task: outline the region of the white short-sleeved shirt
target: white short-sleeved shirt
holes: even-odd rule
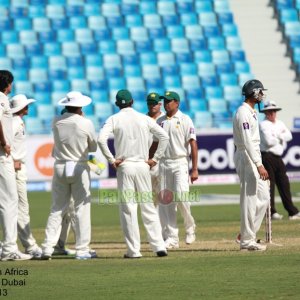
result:
[[[150,148],[153,142],[153,135],[151,132],[149,135],[149,148]],[[165,113],[161,111],[159,116],[156,117],[158,118],[153,118],[151,117],[147,114],[149,117],[156,121],[161,117],[165,115]]]
[[[14,137],[12,145],[11,152],[13,159],[16,160],[20,161],[25,164],[26,154],[27,156],[26,137],[25,126],[24,122],[20,116],[14,114],[13,119],[13,133]]]
[[[260,150],[260,140],[258,120],[256,111],[252,109],[250,105],[244,102],[238,109],[234,117],[233,122],[233,133],[234,143],[238,150],[245,150],[254,164],[258,167],[262,165]]]
[[[12,120],[12,115],[8,98],[4,93],[0,92],[0,119],[6,143],[11,146],[13,141],[13,137]],[[5,155],[4,151],[2,147],[0,147],[0,155]]]
[[[97,151],[97,143],[94,125],[90,120],[77,114],[69,113],[64,113],[64,114],[54,119],[52,128],[54,136],[54,146],[52,155],[56,161],[75,161],[86,162],[88,159],[88,153]]]
[[[274,123],[266,119],[260,123],[260,128],[261,142],[260,147],[261,151],[266,152],[270,152],[276,155],[281,156],[286,148],[288,141],[292,140],[292,135],[290,131],[286,126],[281,120],[276,120]]]
[[[175,115],[170,118],[165,115],[159,118],[158,118],[157,122],[167,133],[169,137],[169,142],[167,147],[165,151],[164,158],[167,159],[176,159],[185,157],[189,157],[190,151],[190,147],[189,143],[191,139],[196,141],[196,137],[194,125],[191,119],[188,115],[184,114],[179,110],[178,110]]]
[[[153,159],[157,161],[161,158],[168,142],[168,136],[157,124],[153,119],[136,111],[132,107],[122,109],[117,113],[107,119],[100,132],[98,142],[103,154],[110,163],[113,163],[117,159],[122,159],[126,161],[140,162],[148,160],[149,152],[149,137],[150,133],[159,139],[159,144]],[[115,158],[110,151],[107,144],[107,140],[112,133],[114,137]]]

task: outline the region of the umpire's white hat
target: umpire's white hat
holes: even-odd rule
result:
[[[31,103],[35,102],[35,100],[33,99],[29,99],[23,94],[18,94],[11,98],[10,103],[11,109],[11,113],[13,114],[18,112]]]
[[[262,111],[260,112],[273,111],[279,111],[283,109],[279,107],[278,107],[275,102],[276,101],[269,101],[264,104],[264,108],[260,110]]]
[[[63,106],[79,107],[83,107],[89,105],[92,101],[93,100],[89,97],[88,97],[77,91],[71,91],[65,97],[60,100],[59,99],[58,105]]]

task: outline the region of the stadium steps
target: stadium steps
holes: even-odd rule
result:
[[[290,128],[292,128],[294,117],[299,117],[300,106],[299,85],[295,80],[295,72],[290,68],[291,64],[290,58],[286,56],[287,47],[282,41],[282,35],[278,28],[277,20],[273,18],[274,14],[272,7],[268,5],[269,0],[254,0],[248,1],[230,0],[230,5],[235,17],[235,22],[238,26],[244,49],[247,54],[247,59],[250,63],[252,72],[257,79],[261,80],[267,89],[267,99],[276,101],[278,105],[284,108],[280,115],[280,119]]]

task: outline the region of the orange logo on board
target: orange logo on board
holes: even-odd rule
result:
[[[37,150],[34,157],[34,161],[36,169],[43,175],[46,176],[53,176],[53,172],[54,158],[51,156],[53,147],[53,143],[48,143],[40,146]]]

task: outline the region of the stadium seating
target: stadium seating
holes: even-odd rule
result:
[[[143,112],[147,109],[144,99],[148,92],[155,91],[162,93],[168,88],[179,92],[182,98],[181,109],[192,117],[197,127],[201,128],[214,127],[227,127],[236,108],[236,103],[241,100],[240,89],[246,79],[252,76],[228,0],[211,0],[199,1],[195,0],[175,1],[164,0],[154,1],[143,0],[137,1],[120,0],[116,1],[50,0],[48,1],[16,1],[11,7],[9,1],[3,3],[0,8],[0,41],[0,68],[12,70],[16,78],[13,92],[20,92],[37,99],[42,106],[33,111],[31,117],[35,116],[42,122],[27,121],[33,126],[41,126],[42,130],[32,129],[30,133],[47,132],[48,119],[57,113],[56,102],[71,89],[76,89],[91,96],[96,104],[85,111],[94,121],[103,122],[107,116],[116,111],[114,104],[114,95],[118,89],[129,88],[138,99],[134,107]],[[296,18],[299,8],[290,5],[290,1],[277,1],[276,9],[286,9],[280,14],[280,20],[286,23],[283,27],[292,44],[299,48],[300,38],[296,38],[294,33],[299,31],[299,22]],[[295,64],[299,64],[299,50],[292,50]]]

